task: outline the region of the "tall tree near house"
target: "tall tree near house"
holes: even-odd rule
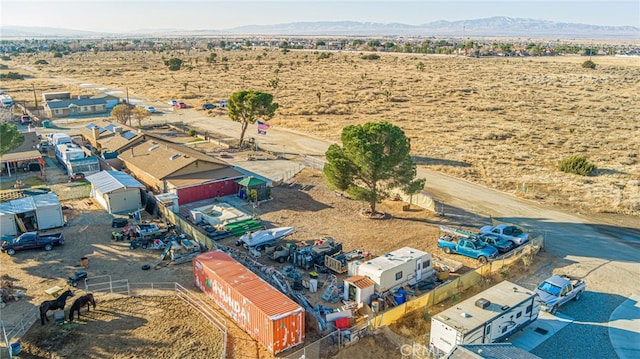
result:
[[[6,123],[2,123],[0,127],[0,156],[2,156],[11,150],[16,148],[20,146],[24,141],[24,136],[18,131],[17,126]]]
[[[118,123],[125,124],[130,121],[132,113],[132,110],[129,104],[119,104],[112,109],[111,113],[111,117],[115,119]]]
[[[134,108],[132,112],[133,112],[133,116],[137,122],[138,123],[138,127],[142,127],[142,122],[147,119],[151,117],[151,112],[145,108]]]
[[[265,122],[273,118],[280,104],[273,102],[273,95],[253,90],[242,90],[232,94],[228,101],[228,115],[230,119],[241,124],[240,146],[243,145],[244,138],[248,125],[256,123],[259,120]]]
[[[325,154],[327,161],[323,173],[330,187],[347,192],[352,198],[368,203],[372,213],[376,213],[376,204],[388,196],[387,190],[393,188],[400,188],[407,194],[409,190],[414,193],[425,184],[423,179],[414,179],[417,173],[415,164],[410,155],[410,141],[400,128],[385,121],[375,123],[366,123],[362,125],[351,125],[344,128],[341,136],[342,146],[335,144],[331,145]]]

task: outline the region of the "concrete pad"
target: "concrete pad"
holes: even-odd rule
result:
[[[512,343],[513,345],[529,352],[548,339],[573,321],[574,319],[561,314],[554,315],[547,312],[540,312],[538,319],[526,327],[520,332],[509,338],[506,342]]]
[[[619,358],[623,359],[630,358],[640,358],[640,296],[633,295],[621,304],[612,312],[608,322],[610,340]]]

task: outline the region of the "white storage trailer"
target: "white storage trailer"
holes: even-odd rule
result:
[[[511,335],[536,320],[540,311],[541,305],[539,297],[532,291],[507,281],[504,281],[432,317],[430,343],[439,355],[450,353],[457,344],[485,344],[499,342],[506,339]]]
[[[407,284],[412,285],[424,279],[427,279],[435,275],[435,271],[432,266],[432,258],[431,254],[408,247],[407,246],[379,257],[363,262],[352,262],[355,269],[354,275],[366,276],[375,282],[375,288],[376,292],[381,293]]]

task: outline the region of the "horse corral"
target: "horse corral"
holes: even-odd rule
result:
[[[129,297],[101,296],[96,300],[97,306],[89,312],[82,311],[81,319],[59,325],[34,326],[21,340],[23,351],[20,358],[41,358],[46,357],[65,358],[130,358],[134,357],[155,358],[218,358],[223,348],[223,335],[195,311],[175,296],[159,297]]]

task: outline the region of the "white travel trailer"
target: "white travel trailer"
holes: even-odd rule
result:
[[[365,262],[352,262],[349,264],[352,268],[355,275],[366,276],[375,282],[375,291],[381,293],[407,284],[412,285],[424,279],[427,279],[435,275],[435,271],[432,266],[432,258],[431,254],[408,247],[402,248]]]
[[[431,346],[441,355],[451,352],[457,344],[485,344],[499,342],[506,339],[515,332],[523,328],[537,319],[541,306],[540,298],[533,292],[508,281],[504,281],[432,317],[430,340]]]

